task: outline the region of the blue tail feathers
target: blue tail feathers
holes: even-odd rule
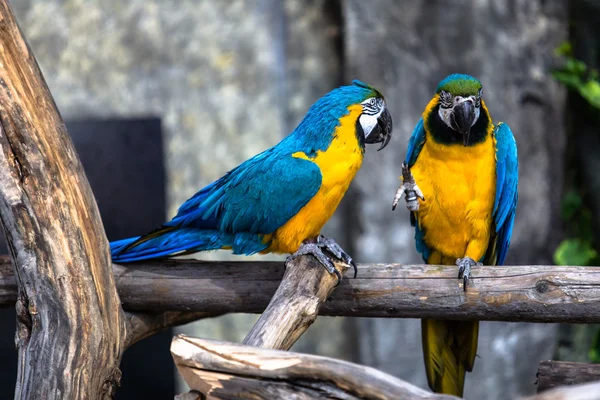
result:
[[[145,236],[141,236],[115,241],[110,243],[112,258],[113,262],[122,263],[180,255],[180,254],[214,250],[225,248],[232,248],[234,254],[242,254],[249,255],[265,250],[268,246],[262,239],[262,235],[247,233],[230,234],[215,230],[205,230],[194,228],[180,228],[155,232]]]

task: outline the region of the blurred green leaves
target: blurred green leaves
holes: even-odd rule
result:
[[[568,239],[563,240],[555,251],[554,256],[554,262],[558,265],[570,265],[579,266],[600,265],[600,258],[598,253],[594,247],[594,236],[592,228],[592,216],[591,212],[585,205],[579,193],[574,190],[569,190],[565,195],[562,202],[561,213],[562,218],[566,223]]]
[[[577,239],[566,239],[561,242],[554,254],[554,262],[558,265],[569,265],[584,266],[593,265],[598,255],[597,251],[593,248],[590,242]]]
[[[564,65],[559,69],[553,71],[553,76],[559,81],[569,88],[578,92],[592,106],[600,109],[600,82],[598,81],[599,75],[597,70],[593,69],[589,69],[585,63],[573,57],[572,47],[570,43],[565,42],[555,50],[555,55],[564,59]]]

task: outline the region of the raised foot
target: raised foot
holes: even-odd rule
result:
[[[393,201],[392,210],[395,210],[396,207],[403,194],[405,194],[406,205],[409,211],[415,212],[419,210],[419,204],[418,197],[423,201],[425,201],[423,193],[416,183],[414,178],[406,162],[403,162],[402,167],[402,176],[403,184],[398,188]]]
[[[471,272],[471,266],[480,266],[484,264],[476,261],[469,257],[464,258],[459,258],[456,260],[456,264],[459,268],[458,275],[458,279],[463,279],[463,290],[466,291]]]
[[[357,268],[352,258],[332,239],[319,235],[315,240],[307,241],[301,244],[300,248],[294,253],[287,257],[286,262],[288,262],[302,255],[312,254],[325,268],[330,273],[335,273],[338,280],[336,287],[341,282],[342,277],[339,271],[335,267],[331,257],[322,252],[325,250],[339,260],[353,267],[354,271],[354,278],[356,278],[357,272]]]

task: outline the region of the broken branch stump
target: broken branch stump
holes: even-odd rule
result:
[[[326,301],[338,282],[337,276],[326,271],[324,267],[312,256],[302,256],[286,264],[286,270],[277,290],[263,313],[244,340],[243,344],[265,348],[280,349],[289,349],[317,318],[321,304]],[[348,265],[336,262],[335,267],[343,278]]]

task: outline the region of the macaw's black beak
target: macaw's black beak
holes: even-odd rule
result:
[[[382,143],[381,147],[377,150],[379,151],[386,147],[389,142],[390,141],[393,127],[392,120],[391,116],[386,107],[377,120],[377,124],[365,139],[365,143],[373,144],[376,143]]]
[[[475,108],[472,102],[467,100],[455,106],[451,115],[451,121],[453,129],[463,135],[463,141],[465,147],[469,144],[469,136],[471,128],[475,119]]]

